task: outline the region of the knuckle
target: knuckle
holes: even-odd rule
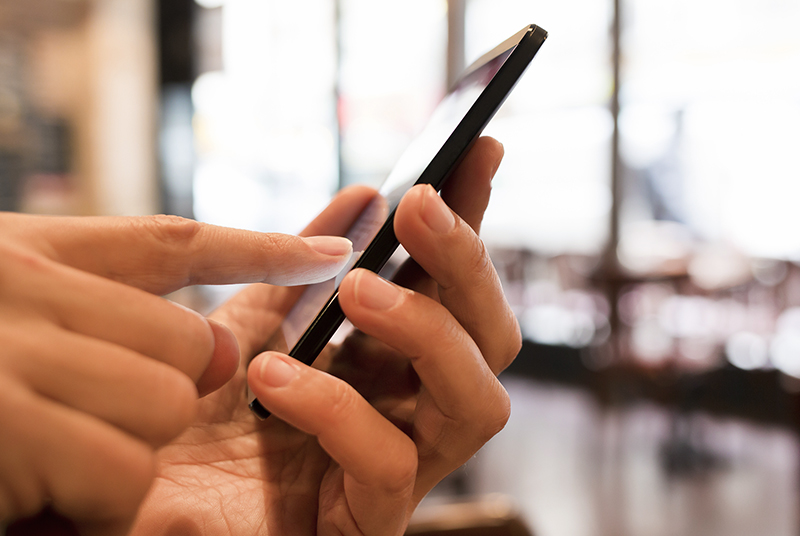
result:
[[[258,235],[258,240],[266,242],[266,249],[270,250],[279,251],[288,250],[295,246],[303,244],[302,240],[295,236],[279,233],[262,233]]]
[[[393,457],[391,463],[388,463],[382,468],[381,481],[378,485],[391,495],[402,495],[408,492],[410,487],[412,489],[416,480],[418,466],[416,456],[412,457]],[[390,459],[387,455],[387,460]]]
[[[456,324],[447,314],[436,314],[424,319],[428,333],[437,334],[442,341],[447,341],[452,344],[453,339],[456,339]],[[421,337],[419,342],[425,344]]]
[[[40,280],[53,276],[55,264],[47,258],[27,249],[6,244],[0,244],[0,284],[0,296],[19,296],[20,292],[27,289],[31,281]]]
[[[12,245],[0,243],[0,254],[4,260],[0,265],[5,273],[9,269],[23,270],[27,272],[36,272],[40,273],[46,271],[51,264],[49,260],[41,255],[23,248]]]
[[[138,253],[146,257],[146,264],[152,268],[144,275],[157,280],[166,274],[177,281],[183,280],[179,287],[191,284],[191,271],[187,261],[195,252],[203,247],[197,237],[203,227],[201,223],[188,219],[176,216],[162,215],[153,215],[128,219],[126,222],[135,237],[135,243],[138,247],[147,246]]]
[[[385,477],[386,486],[389,491],[398,494],[404,492],[415,483],[418,469],[418,460],[416,447],[409,437],[408,441],[404,441],[398,450],[402,451],[386,458],[392,460],[392,464],[387,464],[389,470]]]
[[[202,227],[202,224],[194,220],[177,216],[167,215],[153,215],[151,216],[145,216],[138,220],[144,227],[150,231],[152,235],[160,241],[168,245],[173,245],[184,246],[190,243],[197,235]]]
[[[424,362],[434,358],[429,349],[427,341],[438,340],[442,347],[450,351],[457,351],[462,348],[472,346],[469,335],[458,322],[454,320],[449,314],[443,311],[439,314],[427,315],[419,320],[418,329],[427,336],[419,336],[409,342],[412,346],[408,347],[411,352],[409,356],[412,362]]]
[[[501,368],[499,370],[493,371],[497,374],[509,366],[516,358],[522,349],[523,339],[520,327],[516,317],[509,309],[508,313],[510,320],[511,331],[506,339],[507,345],[500,364]]]
[[[357,403],[357,395],[355,390],[342,380],[338,379],[333,383],[333,388],[330,395],[329,418],[330,422],[340,422],[350,415],[352,415]]]
[[[505,389],[499,381],[495,381],[494,397],[487,406],[489,408],[483,420],[480,436],[483,443],[487,442],[505,427],[511,415],[511,404],[509,396]]]
[[[466,270],[461,273],[469,274],[472,280],[472,285],[481,288],[489,288],[497,286],[499,280],[487,249],[484,242],[477,235],[473,235],[468,247],[464,264]]]

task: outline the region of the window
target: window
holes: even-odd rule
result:
[[[296,233],[322,208],[338,186],[337,127],[335,111],[336,57],[335,11],[332,2],[320,0],[300,0],[289,2],[270,0],[230,0],[222,6],[221,38],[222,70],[202,73],[191,90],[195,112],[193,120],[197,158],[194,180],[194,211],[197,218],[209,222],[243,228]]]
[[[467,0],[465,21],[465,48],[468,62],[526,24],[535,23],[550,32],[548,40],[501,111],[485,132],[501,141],[506,146],[506,157],[495,179],[492,200],[482,231],[487,241],[504,246],[523,248],[550,254],[567,253],[599,254],[606,240],[611,199],[610,187],[612,118],[608,110],[612,77],[608,34],[612,14],[610,2],[571,0],[556,2],[534,2],[519,0]]]
[[[750,256],[800,260],[800,213],[795,205],[800,193],[800,98],[800,34],[796,31],[800,16],[800,4],[791,0],[722,2],[718,0],[659,2],[629,0],[625,6],[623,83],[621,87],[621,153],[629,172],[625,216],[631,230],[651,219],[679,222],[704,241],[726,244]]]

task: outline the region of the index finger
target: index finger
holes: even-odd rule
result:
[[[263,348],[269,337],[275,330],[296,300],[300,289],[277,288],[264,285],[255,285],[246,288],[237,294],[211,315],[233,330],[239,343],[242,354],[248,362],[259,348]],[[321,234],[330,235],[344,235],[358,216],[371,201],[377,193],[374,189],[363,186],[352,186],[342,190],[333,198],[328,206],[301,232],[301,236],[309,236]]]
[[[352,250],[348,241],[337,237],[321,237],[303,238],[284,234],[255,232],[221,227],[173,216],[115,217],[42,217],[5,214],[0,219],[0,226],[23,229],[17,235],[53,260],[157,294],[164,294],[188,285],[264,282],[282,285],[305,284],[324,280],[334,276],[348,259]]]

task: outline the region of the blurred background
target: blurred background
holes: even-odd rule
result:
[[[291,0],[0,0],[0,210],[48,214],[144,214],[164,212],[247,229],[297,232],[341,186],[357,183],[379,184],[460,69],[529,22],[543,26],[551,35],[515,92],[486,131],[505,143],[506,158],[498,173],[483,233],[524,331],[525,345],[517,361],[502,377],[514,404],[510,423],[474,459],[435,490],[430,501],[504,493],[526,524],[540,536],[800,535],[798,434],[800,419],[800,4],[795,0]],[[201,310],[213,307],[226,291],[201,290],[179,297]]]

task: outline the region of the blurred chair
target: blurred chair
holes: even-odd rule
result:
[[[406,532],[406,536],[533,536],[533,532],[526,525],[513,501],[505,495],[492,495],[483,497],[460,499],[455,501],[439,502],[434,500],[423,502],[412,517]]]

